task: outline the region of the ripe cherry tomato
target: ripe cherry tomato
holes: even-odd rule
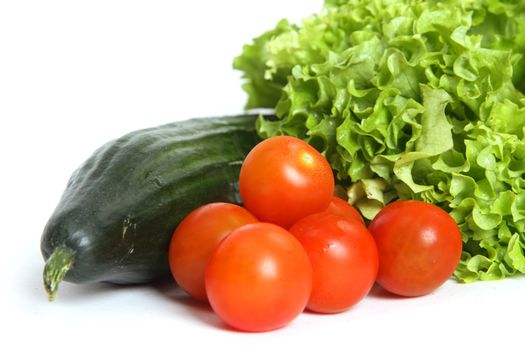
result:
[[[258,220],[244,208],[230,203],[211,203],[198,208],[185,217],[176,229],[172,238],[169,249],[169,262],[172,275],[181,288],[193,297],[202,301],[207,301],[204,282],[204,275],[207,262],[211,253],[220,240],[235,229],[249,223],[254,223]]]
[[[456,223],[448,213],[436,206],[424,202],[412,200],[399,200],[388,205],[380,211],[369,225],[369,229],[375,238],[378,249],[380,262],[377,282],[385,289],[393,293],[404,296],[419,296],[429,293],[444,283],[451,275],[455,269],[461,257],[462,247],[461,233]]]
[[[366,224],[363,218],[357,209],[356,209],[346,201],[334,195],[328,207],[325,211],[326,212],[342,216],[349,218],[357,219],[359,221],[363,224]]]
[[[291,321],[303,311],[311,291],[312,281],[312,273],[308,257],[301,245],[289,232],[278,226],[267,223],[248,224],[235,230],[219,244],[210,259],[205,276],[206,288],[211,306],[221,319],[234,328],[246,331],[266,331],[282,327]]]
[[[312,311],[322,313],[335,313],[344,311],[365,297],[375,282],[378,269],[378,255],[373,237],[362,223],[352,218],[347,218],[329,213],[317,213],[304,218],[293,225],[290,231],[301,243],[309,256],[313,273],[313,279],[312,292],[306,308]]]
[[[240,175],[240,193],[246,208],[262,221],[273,223],[287,228],[302,217],[324,210],[331,201],[334,188],[334,177],[329,164],[319,152],[302,140],[288,136],[276,136],[265,140],[254,147],[248,155],[242,165]]]

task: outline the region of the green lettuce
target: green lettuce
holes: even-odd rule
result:
[[[296,25],[283,20],[276,27],[244,47],[243,54],[235,59],[234,66],[244,72],[245,88],[249,96],[247,108],[268,107],[276,109],[277,120],[258,119],[257,129],[262,137],[286,134],[303,138],[319,150],[330,162],[339,183],[347,188],[349,198],[369,220],[386,204],[398,198],[423,200],[440,206],[449,212],[461,229],[464,246],[462,258],[454,276],[461,281],[500,279],[525,270],[525,98],[522,92],[525,85],[525,2],[497,0],[457,0],[435,1],[393,0],[327,0],[323,9]]]

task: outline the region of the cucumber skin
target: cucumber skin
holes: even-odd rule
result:
[[[57,206],[45,227],[41,240],[41,251],[46,261],[58,247],[65,247],[74,251],[74,262],[65,275],[64,280],[76,283],[98,282],[102,281],[120,284],[144,283],[169,274],[168,249],[172,234],[178,223],[192,210],[206,203],[220,201],[240,204],[238,178],[242,161],[248,153],[260,140],[255,131],[256,114],[238,116],[192,119],[151,128],[135,131],[102,146],[73,173]]]

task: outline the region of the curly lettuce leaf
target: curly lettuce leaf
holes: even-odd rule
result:
[[[266,69],[267,70],[266,62],[267,58],[266,51],[267,42],[280,34],[291,32],[295,28],[286,20],[281,20],[275,28],[254,39],[253,43],[249,45],[245,45],[243,49],[244,54],[234,59],[234,67],[239,70],[243,71],[243,77],[247,82],[243,84],[243,88],[249,96],[246,108],[273,108],[279,99],[281,94],[281,89],[286,83],[287,69],[283,69],[282,74],[274,74],[271,79],[267,79]]]
[[[292,135],[307,140],[329,160],[340,184],[346,186],[349,198],[369,220],[386,204],[398,198],[412,198],[436,204],[448,211],[459,225],[464,243],[462,259],[455,273],[457,279],[464,282],[498,279],[525,271],[525,98],[521,92],[525,86],[525,3],[499,0],[372,0],[327,0],[321,12],[306,19],[299,25],[292,25],[285,21],[244,48],[243,54],[235,60],[235,67],[244,71],[246,80],[245,88],[249,95],[248,107],[274,107],[278,120],[258,119],[257,127],[261,136]]]

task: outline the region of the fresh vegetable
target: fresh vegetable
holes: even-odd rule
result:
[[[177,227],[172,237],[169,249],[169,261],[171,273],[178,285],[193,297],[202,301],[207,301],[204,280],[205,269],[210,256],[214,248],[225,236],[238,227],[259,221],[245,209],[235,204],[217,202],[204,205],[196,209],[183,219]]]
[[[419,296],[427,294],[443,284],[451,276],[461,257],[462,245],[460,230],[451,216],[440,208],[431,204],[413,200],[400,200],[388,205],[379,212],[369,225],[369,229],[375,239],[379,255],[379,269],[377,281],[383,288],[393,293],[404,296]]]
[[[282,327],[291,321],[303,311],[311,291],[312,283],[312,273],[308,257],[301,245],[289,232],[278,226],[267,223],[254,223],[236,229],[220,242],[210,259],[205,273],[205,284],[210,304],[221,319],[234,328],[246,331],[265,331]]]
[[[296,223],[290,228],[290,232],[299,240],[307,252],[312,268],[312,292],[307,305],[308,310],[321,313],[338,313],[346,310],[358,302],[366,296],[375,282],[378,270],[378,253],[373,237],[363,224],[354,218],[348,218],[324,212],[307,216]]]
[[[324,157],[312,147],[303,141],[292,137],[282,136],[268,139],[260,143],[250,151],[242,165],[239,180],[241,197],[246,208],[256,216],[259,220],[276,224],[286,228],[290,227],[294,222],[303,217],[323,210],[327,207],[331,200],[334,189],[334,178],[330,166]]]
[[[132,132],[101,147],[72,175],[59,203],[46,226],[41,241],[41,250],[46,262],[44,270],[44,284],[51,300],[56,295],[58,285],[62,279],[77,283],[102,281],[123,284],[146,282],[165,275],[169,275],[168,248],[173,231],[182,218],[195,208],[212,201],[240,202],[237,181],[241,163],[248,152],[259,140],[254,130],[254,115],[232,117],[195,119]]]
[[[351,205],[346,201],[336,196],[333,196],[331,201],[329,205],[325,211],[329,213],[342,216],[348,218],[354,219],[360,222],[365,226],[365,222],[363,218],[360,214],[358,210],[357,210]]]
[[[525,2],[492,0],[428,0],[327,0],[323,11],[307,18],[298,26],[282,20],[276,28],[255,39],[235,61],[235,67],[244,71],[245,89],[249,94],[248,107],[275,107],[278,119],[258,119],[258,131],[262,136],[291,135],[306,140],[326,157],[335,171],[339,183],[347,187],[350,200],[366,218],[372,219],[384,205],[396,199],[416,199],[435,204],[449,212],[461,228],[464,253],[454,275],[461,281],[500,279],[525,270],[525,96]]]

